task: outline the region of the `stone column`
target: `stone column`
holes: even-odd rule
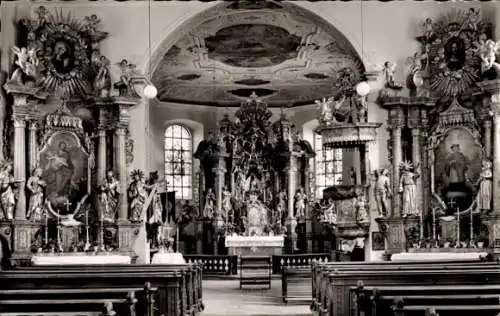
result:
[[[485,141],[484,140],[485,148],[485,153],[486,157],[490,158],[492,154],[492,123],[491,121],[488,117],[484,122],[483,124]]]
[[[296,243],[297,235],[296,233],[297,221],[294,215],[294,199],[296,191],[296,178],[297,164],[296,157],[291,152],[290,154],[289,165],[287,169],[288,177],[288,215],[286,219],[287,236],[288,238],[290,253],[292,253],[296,247]]]
[[[400,166],[402,162],[402,149],[401,144],[402,130],[401,126],[393,126],[392,131],[392,159],[393,169],[392,173],[393,189],[393,212],[392,216],[399,217],[400,215],[400,199],[399,190],[400,170]]]
[[[216,186],[215,190],[217,202],[216,207],[216,211],[214,225],[215,227],[213,248],[214,250],[214,255],[218,255],[218,246],[224,227],[223,228],[224,222],[222,216],[222,206],[223,192],[225,176],[225,167],[224,158],[219,158],[219,163],[217,167],[213,170],[216,175]]]
[[[118,216],[119,220],[124,221],[128,221],[128,198],[126,192],[128,185],[128,175],[126,163],[125,141],[126,129],[124,125],[119,125],[116,130],[117,148],[117,168],[118,170],[120,187],[121,191],[119,205],[119,211]],[[101,149],[99,149],[99,154],[101,153]],[[104,154],[104,161],[106,157]],[[101,161],[98,162],[101,163]]]
[[[414,167],[419,166],[420,171],[421,161],[420,130],[418,127],[414,127],[411,132],[412,134],[412,162]],[[416,192],[417,206],[420,216],[420,221],[419,225],[420,233],[420,238],[423,239],[423,214],[420,212],[423,212],[422,205],[422,180],[420,176],[415,180],[416,184]]]
[[[103,183],[105,179],[106,175],[107,163],[107,152],[106,131],[104,128],[100,127],[98,131],[98,141],[97,164],[97,183]],[[125,133],[125,131],[122,132]]]
[[[19,181],[18,186],[19,190],[16,208],[16,212],[15,216],[16,220],[26,220],[26,199],[25,192],[24,188],[26,179],[26,159],[25,132],[26,122],[24,117],[14,116],[14,162],[13,166],[14,180]]]
[[[31,175],[33,171],[38,165],[38,153],[39,147],[38,149],[37,134],[37,123],[35,122],[31,122],[29,128],[29,162],[28,167],[30,174]]]

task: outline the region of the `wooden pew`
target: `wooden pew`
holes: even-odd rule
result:
[[[392,269],[386,270],[364,271],[337,271],[328,275],[329,280],[328,286],[323,294],[325,300],[321,301],[318,309],[319,315],[342,316],[350,315],[350,288],[356,286],[357,280],[362,280],[373,287],[392,286],[396,287],[401,286],[418,286],[441,285],[439,286],[452,285],[458,286],[466,285],[489,284],[500,284],[500,275],[498,272],[498,268],[476,269],[469,267],[465,267],[453,269],[439,269],[434,266],[434,269],[428,270],[420,269],[396,270]]]
[[[98,315],[115,316],[117,310],[119,315],[128,316],[153,315],[155,309],[151,294],[157,290],[147,285],[143,288],[132,288],[124,289],[111,288],[89,289],[62,289],[40,288],[28,290],[0,290],[0,315],[4,316],[11,315],[51,315],[55,314],[82,315]],[[140,307],[138,315],[136,312],[138,300],[137,297],[141,297],[142,310]],[[136,295],[139,291],[142,295]]]
[[[409,316],[425,315],[431,311],[437,311],[441,316],[450,315],[468,315],[473,311],[480,311],[481,315],[488,316],[493,316],[498,314],[500,310],[499,298],[500,296],[500,285],[492,285],[488,284],[476,285],[445,285],[395,286],[365,287],[363,282],[359,282],[358,286],[350,289],[353,315],[360,315],[362,314],[376,316],[391,315],[395,312],[400,315]]]
[[[344,271],[349,271],[352,273],[359,271],[381,271],[385,270],[394,271],[400,271],[409,269],[426,271],[438,268],[443,270],[460,268],[475,269],[498,269],[499,265],[495,262],[460,262],[453,261],[449,262],[439,262],[435,263],[423,262],[367,262],[335,263],[331,263],[313,264],[312,273],[312,292],[311,311],[317,311],[322,301],[324,305],[326,291],[329,281],[329,274],[333,272]]]
[[[155,299],[162,314],[176,316],[193,315],[197,314],[203,310],[202,293],[202,264],[185,264],[183,265],[122,265],[114,266],[110,265],[96,266],[44,266],[21,268],[3,272],[0,276],[0,290],[24,289],[28,290],[44,285],[53,288],[92,289],[101,287],[114,288],[128,288],[137,287],[146,282],[151,282],[152,286],[158,288]]]

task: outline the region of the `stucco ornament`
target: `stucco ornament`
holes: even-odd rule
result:
[[[471,8],[463,11],[452,11],[435,21],[428,18],[421,24],[421,36],[416,38],[423,44],[421,54],[427,57],[418,62],[424,63],[420,68],[428,70],[429,86],[432,93],[438,96],[455,96],[463,93],[475,85],[478,80],[481,69],[481,59],[477,51],[480,39],[485,36],[489,37],[491,33],[491,24],[484,22],[478,9]]]
[[[69,12],[65,14],[60,10],[51,15],[45,7],[41,6],[35,11],[35,17],[28,20],[21,20],[20,24],[27,29],[27,50],[35,51],[38,59],[40,70],[38,84],[44,91],[55,93],[64,97],[71,97],[91,94],[94,79],[98,73],[101,57],[98,45],[108,34],[97,29],[100,21],[96,15],[84,18],[83,23],[73,18]]]

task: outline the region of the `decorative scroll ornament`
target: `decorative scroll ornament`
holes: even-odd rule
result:
[[[35,50],[39,59],[40,75],[40,87],[47,92],[54,92],[64,97],[88,95],[91,91],[91,84],[98,71],[97,66],[101,57],[98,47],[98,43],[107,37],[107,33],[98,30],[100,21],[96,15],[86,17],[82,23],[72,18],[70,13],[63,15],[63,11],[59,11],[54,15],[49,13],[42,5],[36,12],[36,18],[29,20],[22,20],[21,24],[27,28],[28,33],[27,38],[28,50]]]
[[[430,89],[436,96],[457,96],[469,90],[479,78],[481,67],[481,60],[477,53],[478,42],[482,34],[491,34],[491,25],[483,22],[477,9],[472,8],[465,11],[453,11],[434,22],[431,18],[427,18],[421,25],[422,35],[417,38],[422,44],[422,52],[419,56],[419,62],[424,64],[419,68],[427,69]]]

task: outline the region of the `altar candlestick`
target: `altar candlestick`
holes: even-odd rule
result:
[[[470,243],[472,246],[473,240],[473,212],[471,208],[470,213]]]
[[[46,209],[44,213],[45,217],[45,227],[44,231],[45,245],[48,245],[48,213]]]
[[[105,248],[104,237],[104,215],[101,211],[101,222],[100,233],[101,245],[101,249],[103,249]]]
[[[460,242],[460,214],[458,206],[457,209],[457,213],[456,211],[457,217],[457,228],[456,226],[457,232],[456,231],[457,244],[461,243]]]

